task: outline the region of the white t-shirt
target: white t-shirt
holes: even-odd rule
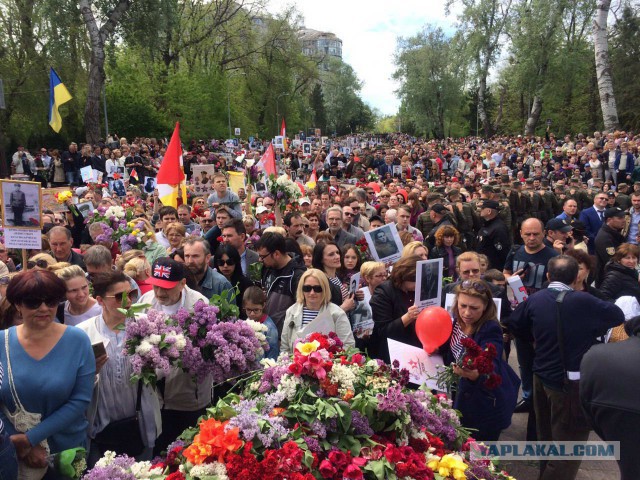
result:
[[[69,301],[65,301],[64,308],[64,319],[65,325],[71,326],[75,326],[84,321],[96,316],[100,315],[102,312],[102,308],[97,301],[89,310],[82,314],[75,315],[70,313],[69,309],[70,303]]]

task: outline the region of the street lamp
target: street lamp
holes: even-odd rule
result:
[[[289,93],[284,92],[277,96],[276,101],[276,137],[279,133],[279,126],[280,128],[279,121],[279,99],[284,96],[289,96]]]
[[[231,120],[230,109],[230,90],[229,79],[240,75],[246,75],[246,73],[242,72],[236,72],[236,75],[227,75],[227,86],[228,108],[228,128],[229,134],[228,139],[232,138]]]

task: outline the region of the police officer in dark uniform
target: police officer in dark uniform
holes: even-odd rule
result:
[[[498,211],[500,207],[499,203],[493,200],[484,200],[480,207],[480,214],[484,222],[484,226],[478,231],[477,246],[477,252],[486,255],[489,260],[490,268],[494,268],[499,270],[504,267],[506,258],[511,246],[511,242],[509,232],[507,227],[503,221],[498,215]]]
[[[604,277],[604,268],[608,261],[613,257],[618,246],[625,242],[625,238],[621,233],[625,225],[625,211],[617,207],[610,207],[605,210],[604,217],[604,223],[597,234],[594,243],[597,262],[596,276],[595,281],[598,289]]]

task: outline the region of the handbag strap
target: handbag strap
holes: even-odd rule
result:
[[[9,381],[10,389],[13,399],[15,405],[17,410],[25,411],[25,410],[20,401],[15,387],[10,359],[9,350],[9,335],[11,329],[7,329],[5,332],[5,349],[7,360],[7,369]],[[16,333],[17,336],[17,330]]]
[[[143,384],[142,386],[142,380],[138,380],[137,391],[136,409],[136,413],[140,413],[141,409],[141,397]]]
[[[561,306],[563,301],[565,297],[569,290],[561,290],[556,298],[556,313],[557,333],[557,337],[561,360],[565,376],[566,379],[567,375],[567,366],[564,348],[564,338],[561,320]]]

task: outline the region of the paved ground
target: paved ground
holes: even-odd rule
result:
[[[578,475],[575,480],[620,480],[620,475],[616,461],[583,461]],[[513,476],[518,480],[537,480],[538,476],[538,462],[532,461],[505,461],[502,466]],[[523,413],[519,414],[514,414],[510,428],[502,433],[500,440],[514,440],[522,441],[526,439],[526,429],[528,414]],[[510,365],[518,372],[515,348],[512,348],[511,354],[509,360]],[[592,431],[589,440],[600,440],[600,438]]]

